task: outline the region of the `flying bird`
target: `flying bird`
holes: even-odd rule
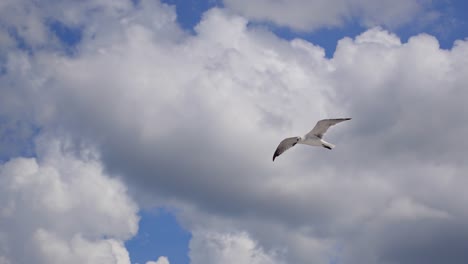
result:
[[[327,142],[322,139],[328,128],[336,124],[344,121],[351,120],[351,118],[338,118],[336,119],[325,119],[318,121],[314,128],[308,133],[303,137],[297,136],[299,137],[293,137],[287,138],[281,141],[273,155],[273,161],[280,155],[290,148],[294,146],[299,143],[300,144],[304,144],[312,146],[319,146],[326,148],[330,150],[336,146]]]

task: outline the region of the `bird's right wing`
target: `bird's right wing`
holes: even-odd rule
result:
[[[273,161],[274,161],[276,157],[280,155],[287,150],[295,145],[296,145],[299,140],[299,138],[297,137],[289,137],[291,138],[287,138],[281,141],[273,155]]]
[[[330,127],[338,123],[352,119],[350,118],[338,118],[336,119],[325,119],[318,121],[314,128],[308,133],[307,132],[306,137],[315,136],[322,138],[325,133],[328,129]]]

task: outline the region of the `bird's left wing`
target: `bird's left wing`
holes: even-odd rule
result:
[[[320,138],[322,138],[324,133],[328,130],[329,127],[341,122],[346,121],[352,119],[350,118],[338,118],[336,119],[325,119],[318,121],[314,128],[308,133],[307,132],[306,137],[316,136]]]
[[[287,150],[295,145],[296,145],[299,140],[299,138],[297,137],[289,137],[291,138],[287,138],[281,141],[273,155],[273,161],[274,161],[276,157],[280,155]]]

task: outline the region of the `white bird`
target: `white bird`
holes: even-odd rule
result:
[[[308,133],[303,137],[293,137],[287,138],[281,141],[273,155],[273,162],[276,157],[280,155],[290,148],[294,146],[298,143],[300,144],[304,144],[312,146],[321,146],[330,150],[336,146],[321,139],[329,127],[344,121],[351,120],[351,118],[338,118],[336,119],[325,119],[318,121],[314,128]]]

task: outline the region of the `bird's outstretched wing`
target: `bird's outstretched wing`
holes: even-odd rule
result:
[[[289,137],[291,138],[287,138],[281,141],[273,155],[273,161],[274,161],[276,157],[280,155],[287,150],[295,145],[296,145],[299,140],[299,137]]]
[[[346,121],[352,119],[350,118],[338,118],[336,119],[325,119],[318,121],[314,128],[308,133],[306,135],[306,139],[307,137],[316,136],[322,138],[325,133],[328,129],[329,127],[341,122]]]

